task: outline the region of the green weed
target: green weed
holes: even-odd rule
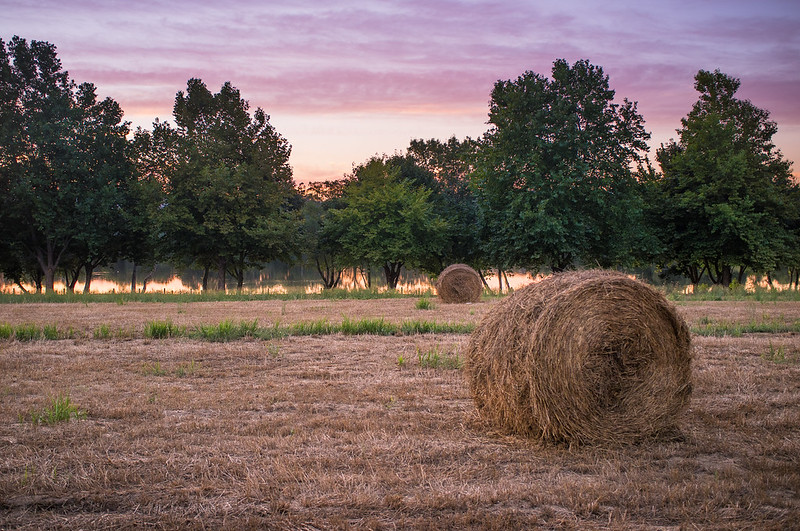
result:
[[[54,424],[60,422],[67,422],[74,418],[77,419],[84,419],[88,414],[84,411],[79,409],[71,400],[69,394],[65,394],[59,393],[57,396],[50,398],[49,403],[40,411],[30,411],[30,419],[33,424]]]
[[[418,300],[415,305],[416,309],[423,310],[427,310],[432,309],[435,307],[431,301],[427,296],[424,296]]]
[[[783,345],[774,346],[770,340],[768,351],[762,354],[761,356],[764,360],[776,363],[797,363],[800,359],[797,352],[793,353],[788,353]]]
[[[112,337],[111,328],[106,324],[102,324],[95,329],[93,333],[93,338],[98,339],[108,339]]]
[[[42,329],[34,324],[22,324],[15,327],[14,332],[15,338],[19,341],[32,341],[41,339],[42,335]]]
[[[199,363],[195,362],[195,360],[191,360],[188,364],[180,364],[175,370],[175,375],[178,377],[185,377],[194,375],[199,368]]]
[[[184,335],[185,329],[181,329],[175,325],[170,321],[150,321],[146,323],[144,330],[144,334],[146,338],[157,339],[162,339]]]
[[[457,349],[453,353],[447,350],[438,345],[427,350],[423,350],[418,347],[416,351],[420,367],[424,368],[439,369],[460,369],[463,365],[463,361],[459,355]]]
[[[44,325],[42,332],[44,339],[51,340],[59,340],[59,334],[58,330],[57,325]]]
[[[348,318],[345,318],[340,325],[340,331],[345,335],[361,335],[365,334],[376,335],[392,335],[398,331],[396,326],[386,322],[383,318],[377,319],[364,318],[358,321],[352,321]]]
[[[335,333],[337,327],[332,324],[326,319],[308,322],[301,322],[292,324],[289,329],[289,334],[293,336],[324,335]]]
[[[142,368],[143,375],[156,376],[163,376],[167,374],[167,372],[161,365],[159,361],[157,361],[150,363],[145,363]]]
[[[0,339],[10,339],[13,333],[13,328],[10,324],[4,323],[0,323]]]

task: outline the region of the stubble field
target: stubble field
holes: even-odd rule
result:
[[[534,442],[497,433],[478,419],[459,366],[468,334],[345,335],[341,333],[213,342],[190,337],[151,339],[143,334],[147,322],[164,321],[183,327],[258,320],[259,326],[353,319],[416,320],[475,324],[496,302],[445,305],[433,298],[434,309],[418,310],[415,299],[185,303],[0,304],[0,322],[15,327],[27,324],[73,330],[69,339],[23,341],[0,339],[0,528],[63,529],[175,528],[376,529],[554,528],[595,529],[788,529],[800,527],[800,334],[794,331],[743,333],[732,336],[694,336],[694,395],[677,437],[619,448],[542,447]],[[745,302],[680,303],[678,309],[693,328],[759,323],[795,324],[800,318],[800,303]],[[67,395],[78,416],[67,422],[46,423],[42,420],[56,399]]]

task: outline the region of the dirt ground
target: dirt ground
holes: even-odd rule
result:
[[[622,529],[790,529],[800,525],[800,334],[745,334],[740,337],[694,337],[694,392],[690,408],[680,421],[681,436],[618,448],[543,447],[532,441],[500,435],[479,421],[460,369],[422,367],[419,355],[434,352],[456,358],[468,339],[468,335],[345,336],[341,334],[213,343],[187,339],[151,340],[141,336],[146,322],[160,319],[187,326],[257,319],[260,326],[308,321],[377,318],[399,323],[406,319],[475,324],[495,303],[436,305],[432,310],[418,310],[415,299],[374,300],[92,304],[0,304],[0,323],[52,325],[84,331],[84,338],[22,342],[0,339],[0,529],[207,528],[258,529],[498,529],[521,528]],[[744,302],[679,303],[678,309],[689,323],[775,321],[793,323],[800,318],[800,303]],[[31,423],[31,412],[42,412],[58,394],[68,394],[83,417],[50,425]],[[134,331],[131,339],[92,339],[90,333],[100,325]]]

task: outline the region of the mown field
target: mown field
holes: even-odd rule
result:
[[[145,303],[0,304],[0,528],[55,529],[151,528],[370,529],[560,528],[575,529],[787,529],[800,527],[800,302],[682,302],[677,306],[694,331],[694,395],[677,437],[624,447],[543,447],[534,442],[498,434],[478,419],[459,366],[469,331],[497,302],[447,306],[432,298],[433,308],[421,309],[417,298],[395,299]]]

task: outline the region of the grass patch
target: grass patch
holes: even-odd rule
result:
[[[43,334],[42,328],[34,324],[26,323],[27,324],[18,325],[14,330],[14,336],[17,341],[25,342],[37,340],[41,339]]]
[[[297,336],[320,335],[329,335],[338,331],[338,327],[329,322],[327,319],[317,320],[317,321],[293,323],[287,331],[287,335]]]
[[[423,310],[427,310],[435,308],[435,306],[432,302],[427,296],[424,296],[418,300],[415,305],[416,309]]]
[[[436,321],[418,320],[404,320],[400,326],[400,332],[407,335],[418,334],[443,334],[447,333],[460,334],[469,334],[474,330],[475,325],[471,323],[437,323]]]
[[[0,339],[10,339],[13,334],[13,328],[10,324],[4,323],[0,323]]]
[[[397,326],[385,321],[384,318],[374,319],[367,318],[355,321],[345,317],[340,326],[338,331],[345,335],[363,335],[367,334],[374,335],[390,335],[395,334],[398,330]]]
[[[257,320],[249,321],[241,321],[238,325],[230,320],[225,320],[216,325],[199,325],[190,336],[207,341],[218,342],[231,341],[243,338],[251,337],[255,337],[259,334],[259,330]]]
[[[463,365],[463,360],[460,356],[457,349],[452,351],[442,348],[439,344],[429,349],[425,350],[418,348],[416,351],[419,365],[423,368],[452,370],[461,369]]]
[[[305,288],[297,288],[284,293],[244,293],[212,291],[181,293],[150,292],[146,293],[60,293],[26,293],[20,294],[0,293],[0,304],[33,303],[112,303],[123,305],[129,302],[177,303],[231,301],[306,300],[335,300],[348,299],[359,300],[413,298],[419,297],[424,291],[406,292],[373,288],[352,290],[344,289],[331,289],[316,293],[306,293]]]
[[[142,373],[147,376],[164,376],[168,373],[161,365],[159,361],[145,363],[142,367]]]
[[[726,336],[739,337],[747,333],[779,333],[800,332],[800,321],[789,323],[777,320],[763,320],[759,321],[753,320],[747,323],[738,323],[726,321],[714,321],[706,317],[699,319],[698,325],[691,328],[691,333],[702,336],[711,336],[722,337]]]
[[[67,422],[73,419],[84,419],[88,414],[84,411],[79,409],[71,400],[69,394],[60,393],[49,400],[49,404],[39,411],[30,411],[30,421],[34,424],[46,424],[51,425],[60,422]]]
[[[761,356],[764,360],[776,363],[797,363],[800,361],[800,357],[797,352],[792,353],[788,353],[783,345],[773,345],[772,341],[770,341],[768,351],[762,354]]]
[[[110,326],[106,324],[102,324],[95,329],[93,333],[93,338],[98,339],[110,339],[112,336],[112,334]]]
[[[170,321],[148,321],[144,328],[144,335],[146,338],[157,339],[163,339],[185,335],[185,328],[179,328]]]

